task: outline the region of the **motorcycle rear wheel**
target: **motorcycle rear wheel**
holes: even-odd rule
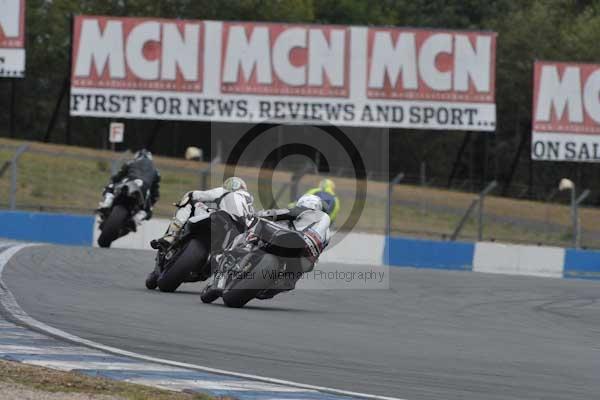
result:
[[[256,297],[260,292],[273,286],[278,269],[279,259],[273,255],[265,253],[257,264],[252,270],[251,273],[236,279],[230,283],[223,293],[222,296],[224,304],[228,307],[235,308],[240,308],[244,306],[250,301]]]
[[[103,224],[101,233],[98,239],[98,245],[103,248],[108,248],[112,243],[115,240],[119,237],[119,232],[124,226],[130,212],[122,205],[115,205],[110,214]]]

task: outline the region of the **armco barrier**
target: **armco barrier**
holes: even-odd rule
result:
[[[94,217],[82,215],[72,215],[28,212],[8,211],[0,211],[0,237],[8,238],[18,240],[52,243],[56,244],[79,245],[90,246],[92,243],[92,231],[94,224]]]

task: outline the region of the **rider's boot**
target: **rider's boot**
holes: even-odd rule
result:
[[[100,212],[104,212],[112,207],[112,206],[114,199],[114,194],[109,192],[106,192],[103,199],[98,205],[98,211]]]
[[[179,221],[175,219],[170,224],[164,236],[158,239],[155,239],[150,242],[151,247],[157,250],[161,249],[165,249],[172,245],[174,241],[176,236],[179,232],[181,230],[182,226]]]
[[[144,220],[146,220],[148,216],[148,213],[144,210],[140,210],[132,218],[136,225],[136,226],[140,226]]]
[[[132,217],[129,225],[130,229],[134,232],[137,232],[137,228],[141,225],[143,221],[147,219],[148,215],[148,213],[144,210],[140,210]]]

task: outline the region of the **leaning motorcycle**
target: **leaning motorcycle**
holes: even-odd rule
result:
[[[149,196],[143,190],[143,181],[140,179],[125,179],[114,186],[114,198],[112,207],[100,213],[101,221],[99,227],[101,233],[98,239],[98,245],[105,248],[110,247],[113,241],[133,231],[136,231],[136,224],[132,217],[141,210],[146,209],[145,205]]]
[[[149,291],[157,288],[163,292],[174,292],[181,284],[207,280],[211,274],[211,265],[214,261],[215,252],[211,253],[211,249],[227,247],[227,242],[245,230],[245,221],[251,212],[244,197],[233,192],[224,197],[217,208],[209,208],[202,203],[196,203],[194,214],[185,224],[179,232],[171,245],[167,248],[157,250],[155,261],[155,268],[148,276],[145,283]]]
[[[307,244],[301,232],[284,228],[280,225],[265,219],[259,218],[252,232],[252,239],[251,243],[240,235],[222,254],[210,282],[201,293],[201,298],[204,303],[210,303],[221,297],[227,307],[241,308],[253,299],[267,299],[282,291],[291,290],[302,274],[311,270],[314,264],[305,257],[308,253]]]

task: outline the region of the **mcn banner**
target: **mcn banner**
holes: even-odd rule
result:
[[[25,76],[25,0],[0,0],[0,78],[4,77],[13,78],[21,78]]]
[[[379,127],[404,127],[433,129],[487,131],[495,131],[495,33],[438,31],[368,27],[150,19],[80,16],[75,19],[72,62],[71,115],[78,116],[243,122],[325,122],[337,125]]]
[[[573,161],[586,162],[600,162],[600,65],[553,62],[540,61],[535,63],[534,74],[534,98],[532,124],[532,142],[531,155],[534,160]]]

